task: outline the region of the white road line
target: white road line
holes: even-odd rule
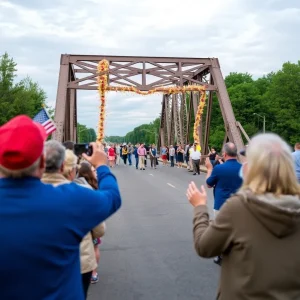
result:
[[[151,176],[155,176],[153,174],[149,174]]]
[[[173,188],[177,188],[175,186],[169,183],[166,184],[172,187]]]

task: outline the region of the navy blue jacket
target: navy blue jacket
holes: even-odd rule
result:
[[[226,200],[240,188],[242,184],[242,180],[240,176],[239,177],[239,172],[241,168],[241,164],[235,159],[229,159],[225,163],[215,166],[210,177],[206,181],[207,185],[215,188],[214,193],[214,209],[219,210]]]
[[[110,216],[121,207],[121,199],[116,179],[107,166],[101,166],[97,170],[99,190],[95,191],[80,186],[74,183],[61,185],[57,187],[42,183],[38,178],[12,179],[0,179],[0,239],[1,243],[0,250],[0,299],[14,300],[21,299],[40,300],[44,299],[51,300],[84,300],[80,270],[79,245],[82,239],[90,230]]]

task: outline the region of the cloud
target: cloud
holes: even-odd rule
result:
[[[117,0],[104,1],[100,0],[54,0],[50,1],[30,0],[1,0],[0,5],[0,53],[7,51],[18,64],[18,77],[22,78],[28,75],[38,82],[48,95],[48,102],[54,106],[56,95],[60,57],[61,53],[80,54],[90,54],[164,56],[219,57],[224,76],[233,71],[251,73],[256,77],[279,69],[284,61],[297,61],[300,48],[300,37],[297,32],[300,25],[300,2],[296,0],[283,1],[279,0],[252,1],[242,0],[221,0],[203,1],[187,0],[183,2],[178,0],[155,0],[149,1],[133,0],[129,1]],[[124,134],[138,125],[152,120],[159,115],[161,99],[159,95],[144,97],[138,95],[109,93],[107,104],[106,134],[111,135]],[[94,128],[97,127],[99,99],[97,92],[78,91],[78,121]]]

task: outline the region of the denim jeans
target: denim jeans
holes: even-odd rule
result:
[[[136,165],[136,169],[138,169],[139,159],[139,157],[137,156],[135,156]]]
[[[189,163],[189,156],[185,156],[185,161],[188,166]]]
[[[174,156],[170,156],[171,166],[172,167],[174,167]]]
[[[129,165],[132,165],[131,154],[128,154],[128,161]]]

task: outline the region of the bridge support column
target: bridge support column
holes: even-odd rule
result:
[[[63,142],[65,138],[65,132],[66,128],[65,123],[66,110],[67,100],[67,87],[69,80],[69,56],[67,55],[62,55],[61,58],[59,76],[57,96],[56,100],[55,113],[54,120],[57,127],[57,129],[54,133],[52,138],[60,142]]]
[[[213,77],[214,83],[218,88],[217,95],[220,105],[224,121],[227,135],[228,135],[229,141],[234,143],[239,151],[244,147],[244,144],[236,121],[231,103],[229,97],[222,74],[220,68],[219,63],[217,59],[211,59],[212,64],[211,69],[211,73]]]
[[[70,140],[77,142],[77,118],[76,114],[77,109],[76,96],[76,91],[75,89],[71,89],[70,92],[70,109],[69,114],[70,124]]]

